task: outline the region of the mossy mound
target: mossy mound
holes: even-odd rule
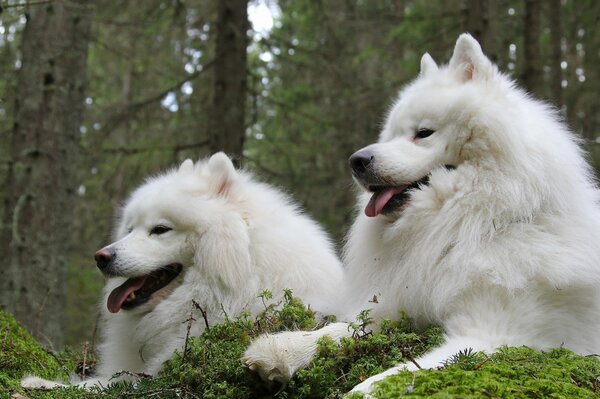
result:
[[[576,355],[567,349],[555,349],[544,353],[525,347],[520,348],[504,348],[489,357],[480,353],[465,353],[458,355],[443,369],[412,372],[405,371],[387,378],[377,384],[374,394],[375,398],[459,398],[463,399],[478,398],[589,398],[600,398],[600,363],[595,356],[584,357]]]
[[[7,313],[0,310],[0,392],[6,392],[13,388],[18,387],[21,379],[24,375],[35,375],[47,378],[66,380],[68,379],[68,370],[73,364],[64,364],[63,360],[55,356],[42,348],[31,336],[28,332],[19,325],[12,316]]]
[[[27,337],[27,345],[7,347],[5,343],[0,354],[0,380],[3,388],[22,393],[29,398],[120,398],[124,397],[191,398],[340,398],[354,386],[366,378],[401,362],[406,362],[442,342],[442,332],[437,327],[415,332],[406,316],[397,321],[384,321],[378,333],[366,333],[365,327],[370,321],[368,312],[363,312],[355,329],[355,337],[343,340],[340,346],[327,338],[320,340],[318,355],[309,368],[302,370],[284,387],[266,384],[242,365],[240,358],[248,343],[259,334],[284,330],[319,328],[315,314],[287,291],[281,305],[269,304],[270,293],[265,292],[260,295],[265,305],[265,311],[255,319],[246,314],[217,326],[212,326],[200,337],[188,339],[185,352],[175,354],[157,378],[144,378],[135,383],[122,383],[113,385],[105,391],[83,391],[72,388],[48,392],[19,390],[18,383],[23,374],[30,373],[53,379],[65,377],[65,365],[44,351],[10,318],[11,326],[8,336],[14,333]],[[454,398],[585,398],[600,397],[600,362],[594,357],[582,357],[562,348],[542,353],[526,348],[506,348],[491,356],[467,352],[455,355],[443,369],[400,373],[381,382],[375,394],[377,398],[415,397]],[[73,359],[69,364],[73,367],[77,363]]]
[[[251,338],[266,331],[273,332],[290,329],[304,329],[318,327],[313,315],[298,299],[287,297],[281,309],[269,308],[255,320],[245,316],[212,328],[199,338],[190,340],[186,354],[177,354],[165,367],[159,378],[178,380],[180,388],[204,398],[271,398],[274,394],[281,398],[339,398],[359,382],[374,373],[379,372],[401,361],[405,355],[416,356],[432,345],[438,344],[441,339],[441,330],[432,328],[422,333],[412,332],[407,318],[402,318],[396,322],[385,321],[381,333],[367,334],[363,331],[364,324],[356,326],[357,339],[345,339],[340,347],[330,339],[321,339],[319,347],[319,355],[308,369],[299,371],[295,378],[284,387],[264,384],[254,373],[242,367],[240,359]]]

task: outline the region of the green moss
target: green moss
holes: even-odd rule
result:
[[[308,329],[320,327],[316,322],[312,311],[304,307],[301,301],[287,293],[282,308],[265,304],[265,311],[254,321],[248,315],[212,328],[200,337],[190,340],[186,354],[177,354],[165,367],[159,378],[176,380],[181,388],[205,398],[270,398],[275,394],[281,398],[333,398],[340,397],[358,383],[368,377],[410,357],[419,355],[428,348],[441,342],[441,331],[435,327],[422,332],[412,331],[408,319],[402,316],[395,322],[383,321],[380,333],[365,333],[365,323],[369,322],[368,311],[361,316],[364,323],[356,326],[356,338],[346,339],[339,346],[329,338],[324,338],[319,341],[318,355],[309,368],[302,370],[284,387],[268,385],[259,380],[257,376],[244,368],[239,360],[251,339],[267,331],[272,332],[293,329]],[[270,295],[262,295],[263,300],[267,300]]]
[[[276,332],[281,330],[319,328],[313,313],[287,291],[281,304],[271,303],[272,295],[263,291],[261,298],[265,306],[264,312],[255,319],[246,314],[217,326],[213,326],[200,337],[190,338],[185,353],[176,353],[157,378],[144,378],[134,384],[126,383],[117,384],[104,391],[83,391],[72,388],[48,392],[18,390],[18,383],[23,374],[30,373],[53,379],[66,377],[62,357],[55,358],[44,351],[9,317],[2,323],[4,342],[0,356],[0,378],[2,388],[15,390],[30,398],[146,398],[240,398],[339,398],[364,379],[401,362],[406,362],[442,342],[442,332],[438,327],[416,332],[404,315],[397,321],[382,321],[379,333],[367,333],[366,324],[370,322],[369,312],[361,313],[354,338],[344,339],[340,345],[325,337],[319,341],[318,355],[307,369],[302,370],[284,387],[266,384],[242,365],[240,358],[248,344],[253,338],[265,332]],[[375,395],[379,398],[401,397],[466,398],[496,397],[501,398],[585,398],[600,397],[600,362],[594,357],[580,357],[562,348],[542,353],[526,348],[505,348],[491,356],[466,351],[451,358],[443,369],[401,373],[378,383]],[[72,358],[67,367],[73,367],[80,354],[68,354]],[[354,398],[362,395],[348,395]]]
[[[35,341],[27,331],[18,325],[18,324],[12,316],[0,310],[0,391],[6,391],[18,387],[21,379],[24,375],[35,375],[47,378],[67,380],[68,375],[68,366],[63,367],[61,359],[46,351]]]
[[[374,396],[378,398],[400,398],[404,397],[427,398],[480,398],[484,397],[505,398],[600,398],[600,363],[596,357],[581,357],[566,349],[554,349],[544,354],[526,347],[520,348],[504,348],[489,357],[482,354],[471,354],[467,356],[458,356],[456,361],[448,365],[443,369],[412,372],[405,371],[385,379],[376,385]]]

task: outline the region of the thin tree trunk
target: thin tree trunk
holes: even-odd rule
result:
[[[541,95],[541,68],[540,45],[540,32],[541,2],[538,0],[525,0],[524,27],[524,65],[522,79],[524,84],[531,93]]]
[[[466,0],[466,27],[467,31],[479,41],[482,46],[484,45],[485,31],[484,4],[485,0]]]
[[[496,0],[466,0],[465,5],[466,17],[465,26],[466,30],[478,40],[487,56],[495,62],[497,61],[498,57],[497,32],[498,14],[497,12],[498,4]]]
[[[485,51],[487,55],[494,63],[498,63],[499,59],[498,28],[499,8],[499,4],[497,0],[486,0],[486,30]]]
[[[247,12],[248,0],[219,0],[217,8],[215,62],[213,67],[214,73],[214,89],[209,126],[209,140],[211,152],[223,151],[232,157],[236,163],[241,160],[245,134],[245,122],[247,67],[247,31],[249,26]]]
[[[86,0],[56,0],[46,4],[33,6],[26,10],[27,21],[22,40],[22,66],[18,73],[14,123],[10,145],[12,158],[7,175],[5,198],[4,227],[0,233],[0,254],[4,263],[0,270],[0,306],[10,312],[43,343],[58,347],[62,346],[67,266],[66,259],[70,234],[73,204],[77,185],[74,171],[77,163],[80,129],[82,120],[87,50],[90,32],[90,8]]]
[[[561,43],[562,39],[561,0],[551,0],[549,4],[550,21],[551,71],[551,81],[550,86],[552,99],[555,105],[560,108],[562,107],[562,71],[561,66],[562,58]]]

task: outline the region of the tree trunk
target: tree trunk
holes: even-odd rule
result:
[[[561,6],[561,0],[551,0],[549,4],[550,36],[551,56],[551,82],[550,86],[552,99],[554,103],[558,108],[562,108],[562,67],[561,69],[562,55],[561,47],[562,35]]]
[[[0,270],[0,306],[10,312],[42,342],[58,348],[62,346],[68,247],[73,206],[77,185],[74,171],[77,164],[80,130],[82,120],[87,49],[90,35],[90,9],[85,0],[56,0],[46,4],[33,6],[26,10],[27,23],[22,36],[22,65],[18,73],[14,124],[10,139],[12,157],[7,174],[3,228],[0,234],[0,253],[4,263]]]
[[[233,158],[237,164],[241,160],[245,134],[246,83],[247,79],[247,31],[249,26],[247,12],[248,0],[219,0],[218,5],[216,28],[216,41],[214,71],[214,89],[209,126],[209,140],[211,152],[224,151]]]
[[[466,0],[465,4],[466,16],[465,29],[479,41],[485,53],[492,61],[496,62],[498,58],[497,31],[497,22],[498,15],[497,11],[498,5],[497,1],[493,0]]]
[[[541,84],[541,68],[540,45],[540,30],[541,2],[538,0],[525,0],[524,26],[524,59],[522,80],[527,89],[533,94],[542,95]]]

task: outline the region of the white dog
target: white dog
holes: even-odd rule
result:
[[[271,187],[253,180],[249,174],[235,170],[227,155],[219,153],[195,165],[188,159],[178,169],[150,179],[133,193],[122,210],[115,234],[115,242],[98,251],[95,256],[99,269],[109,278],[103,294],[102,338],[96,379],[83,381],[81,385],[107,385],[114,374],[121,371],[155,375],[175,351],[183,349],[191,310],[197,320],[191,327],[190,335],[199,336],[205,328],[205,323],[194,305],[193,300],[206,312],[209,326],[222,322],[226,315],[233,318],[245,309],[257,314],[263,304],[256,297],[261,290],[270,289],[275,296],[287,288],[313,308],[326,313],[330,311],[326,299],[334,296],[342,277],[342,269],[328,238],[318,225],[302,213],[285,195]],[[30,376],[21,382],[24,387],[52,387],[61,385]]]
[[[464,348],[491,352],[504,345],[546,349],[563,345],[581,354],[600,353],[600,195],[593,181],[593,175],[574,137],[551,108],[527,95],[486,58],[476,40],[466,33],[459,37],[449,64],[440,68],[427,53],[422,57],[420,76],[401,92],[391,110],[378,142],[355,153],[350,159],[353,176],[364,190],[358,202],[363,211],[350,231],[345,253],[346,293],[337,313],[349,320],[362,309],[372,308],[374,318],[395,318],[402,309],[419,325],[436,324],[446,329],[445,344],[416,360],[423,368],[432,368]],[[270,379],[285,380],[311,360],[319,336],[330,335],[337,339],[349,335],[347,324],[337,323],[311,333],[290,332],[258,338],[245,353],[244,362]],[[410,364],[397,366],[358,385],[354,390],[368,393],[376,381],[403,368],[415,368]],[[379,304],[367,302],[376,294]]]

